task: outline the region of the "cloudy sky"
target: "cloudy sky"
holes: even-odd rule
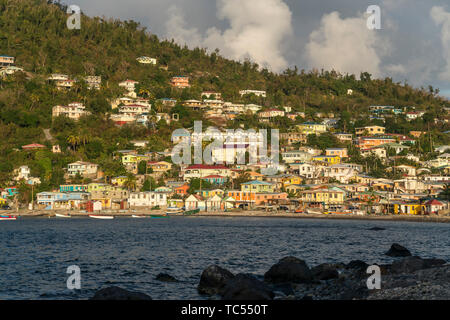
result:
[[[191,47],[199,46],[212,50],[219,48],[222,55],[239,60],[248,58],[277,72],[296,65],[300,69],[333,69],[343,73],[353,73],[358,75],[362,71],[368,71],[375,77],[393,77],[395,81],[406,81],[413,85],[426,87],[430,85],[440,88],[441,94],[450,97],[450,0],[371,0],[367,1],[355,0],[126,0],[67,0],[66,4],[78,4],[85,14],[137,20],[161,38],[168,38]],[[368,30],[367,22],[372,14],[366,12],[370,5],[378,5],[381,10],[381,29]]]

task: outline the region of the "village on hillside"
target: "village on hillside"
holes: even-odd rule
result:
[[[28,165],[17,166],[12,173],[12,179],[1,190],[0,205],[3,210],[30,210],[104,212],[135,210],[164,211],[174,207],[186,211],[223,213],[233,211],[257,210],[272,212],[375,215],[448,215],[450,199],[450,145],[430,145],[429,158],[420,157],[414,151],[417,144],[431,139],[427,131],[411,131],[404,134],[389,132],[384,125],[370,125],[347,131],[337,130],[340,114],[316,113],[313,121],[306,119],[305,112],[294,112],[291,107],[272,106],[268,108],[257,104],[246,104],[223,100],[221,92],[205,90],[197,99],[178,101],[170,97],[158,99],[158,108],[136,91],[137,80],[125,79],[117,85],[124,89],[124,94],[112,100],[109,118],[117,126],[136,125],[151,126],[160,121],[168,123],[179,121],[178,114],[164,111],[179,105],[187,109],[202,112],[204,117],[219,125],[225,137],[225,129],[221,125],[243,114],[255,115],[261,124],[274,124],[284,117],[297,122],[294,126],[280,130],[279,163],[259,162],[255,164],[238,164],[226,165],[229,149],[215,150],[216,164],[175,164],[171,159],[173,152],[171,147],[159,152],[149,149],[147,140],[132,141],[133,149],[115,151],[112,155],[127,171],[126,175],[110,176],[96,163],[81,159],[67,165],[64,176],[65,183],[57,189],[35,192],[41,181],[40,177],[33,176]],[[403,115],[409,122],[424,116],[425,110],[405,107],[369,105],[370,118],[379,122],[391,121],[393,116]],[[79,80],[85,82],[91,90],[99,90],[102,85],[102,76],[88,76],[83,79],[77,79],[65,74],[50,74],[47,79],[58,90],[70,90]],[[80,100],[69,104],[52,106],[52,118],[66,117],[76,121],[91,114]],[[54,153],[66,152],[59,144],[45,145],[32,140],[16,152],[32,153],[47,149]],[[15,65],[15,57],[0,56],[0,77],[7,77],[24,70]],[[176,75],[167,85],[181,90],[190,86],[190,76]],[[241,88],[238,95],[264,98],[272,93],[256,88]],[[19,202],[19,195],[23,184],[30,186],[33,193],[27,204]],[[136,59],[141,65],[157,65],[157,59],[143,56]],[[446,114],[434,119],[435,123],[448,123],[450,110],[444,109]],[[251,143],[247,142],[233,147],[248,154]],[[371,175],[377,168],[378,163],[385,168],[383,177]],[[173,146],[181,142],[186,136],[173,134]],[[81,137],[69,137],[71,145],[83,144]],[[276,167],[276,174],[263,174],[268,165]],[[189,133],[193,134],[193,128],[187,128]],[[349,89],[346,94],[352,95],[353,91]],[[329,140],[337,142],[330,146]]]

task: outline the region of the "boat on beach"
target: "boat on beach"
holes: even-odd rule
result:
[[[8,221],[17,220],[17,217],[15,216],[2,216],[4,215],[0,216],[0,221]]]
[[[130,217],[135,218],[148,218],[145,216],[133,215]]]
[[[98,219],[109,220],[114,219],[114,216],[109,216],[93,215],[89,215],[90,218]]]
[[[60,218],[71,218],[71,216],[69,215],[67,215],[55,213],[55,217]]]
[[[183,215],[184,211],[180,208],[173,207],[169,207],[168,209],[167,207],[166,215]]]

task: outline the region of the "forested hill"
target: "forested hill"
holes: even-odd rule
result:
[[[1,54],[15,56],[18,65],[37,75],[47,75],[51,73],[64,73],[72,76],[81,75],[101,75],[106,82],[111,84],[128,79],[140,81],[142,85],[150,87],[156,98],[167,97],[170,92],[167,85],[170,76],[180,74],[192,76],[194,86],[185,95],[196,99],[202,90],[219,90],[226,101],[239,99],[238,89],[249,88],[268,90],[269,96],[264,103],[268,105],[289,105],[293,107],[302,106],[306,98],[306,106],[317,107],[327,110],[344,110],[349,105],[364,109],[371,104],[380,104],[402,106],[440,106],[443,102],[435,98],[435,90],[431,88],[416,90],[409,86],[393,83],[391,79],[371,80],[369,74],[363,74],[360,82],[352,75],[339,75],[334,72],[306,72],[294,70],[288,70],[278,76],[265,69],[259,70],[258,65],[248,62],[237,62],[225,59],[216,53],[209,54],[203,49],[189,50],[170,41],[162,41],[134,21],[107,20],[97,17],[82,16],[82,26],[80,30],[69,30],[66,26],[67,15],[65,6],[50,4],[43,0],[0,0],[0,40]],[[169,65],[169,72],[156,68],[150,72],[136,61],[136,58],[143,55],[157,58],[160,65]],[[347,89],[352,89],[355,94],[351,97],[347,96]]]
[[[199,99],[202,91],[210,90],[221,92],[223,100],[238,103],[256,103],[266,108],[291,106],[294,111],[305,111],[307,117],[298,121],[314,120],[315,112],[331,112],[345,120],[342,127],[351,132],[351,126],[368,124],[367,110],[370,105],[390,105],[398,107],[415,107],[428,113],[416,123],[404,121],[386,124],[388,131],[406,133],[410,130],[435,129],[437,137],[446,128],[434,126],[433,119],[442,115],[443,107],[450,107],[449,101],[438,97],[438,91],[431,87],[416,89],[406,84],[395,83],[389,78],[374,81],[367,72],[360,75],[341,75],[331,71],[306,71],[295,69],[275,74],[248,61],[238,62],[223,58],[218,50],[211,53],[199,48],[191,50],[168,40],[161,40],[136,22],[82,16],[81,30],[68,30],[66,23],[67,19],[66,6],[43,0],[0,0],[0,55],[16,57],[15,65],[25,70],[0,78],[0,186],[17,166],[26,164],[31,167],[33,175],[42,177],[42,189],[62,183],[63,170],[71,161],[84,160],[99,163],[103,169],[112,169],[116,175],[121,173],[120,165],[112,161],[112,153],[119,149],[132,148],[131,141],[138,139],[149,140],[152,150],[162,151],[169,146],[170,135],[175,126],[189,127],[194,119],[203,119],[203,114],[187,110],[179,104],[172,110],[164,111],[178,113],[181,120],[170,125],[159,122],[157,127],[148,128],[136,125],[116,126],[104,115],[111,112],[111,101],[123,95],[125,90],[117,85],[128,78],[139,82],[136,92],[149,100],[154,105],[159,98],[173,98],[179,102],[190,99]],[[80,79],[88,75],[102,76],[101,90],[88,90],[81,80],[70,91],[58,90],[46,79],[53,73],[67,74],[72,79]],[[68,104],[81,101],[92,114],[77,122],[62,118],[52,121],[52,106]],[[170,78],[176,75],[190,76],[191,88],[181,90],[170,87]],[[33,154],[14,151],[29,143],[44,143],[48,148]],[[267,90],[267,98],[241,97],[238,92],[243,89]],[[242,117],[238,123],[248,126],[264,126],[254,117]],[[157,65],[142,65],[135,59],[141,56],[157,58]],[[52,144],[59,144],[63,153],[51,154]],[[73,146],[71,137],[83,138],[83,145]],[[275,124],[287,131],[288,123]],[[45,137],[43,129],[51,129]],[[354,90],[352,95],[346,94],[349,89]]]

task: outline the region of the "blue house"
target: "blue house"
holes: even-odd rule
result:
[[[202,178],[203,180],[207,181],[212,184],[215,185],[223,185],[225,182],[226,184],[227,179],[226,177],[218,175],[210,175]]]

